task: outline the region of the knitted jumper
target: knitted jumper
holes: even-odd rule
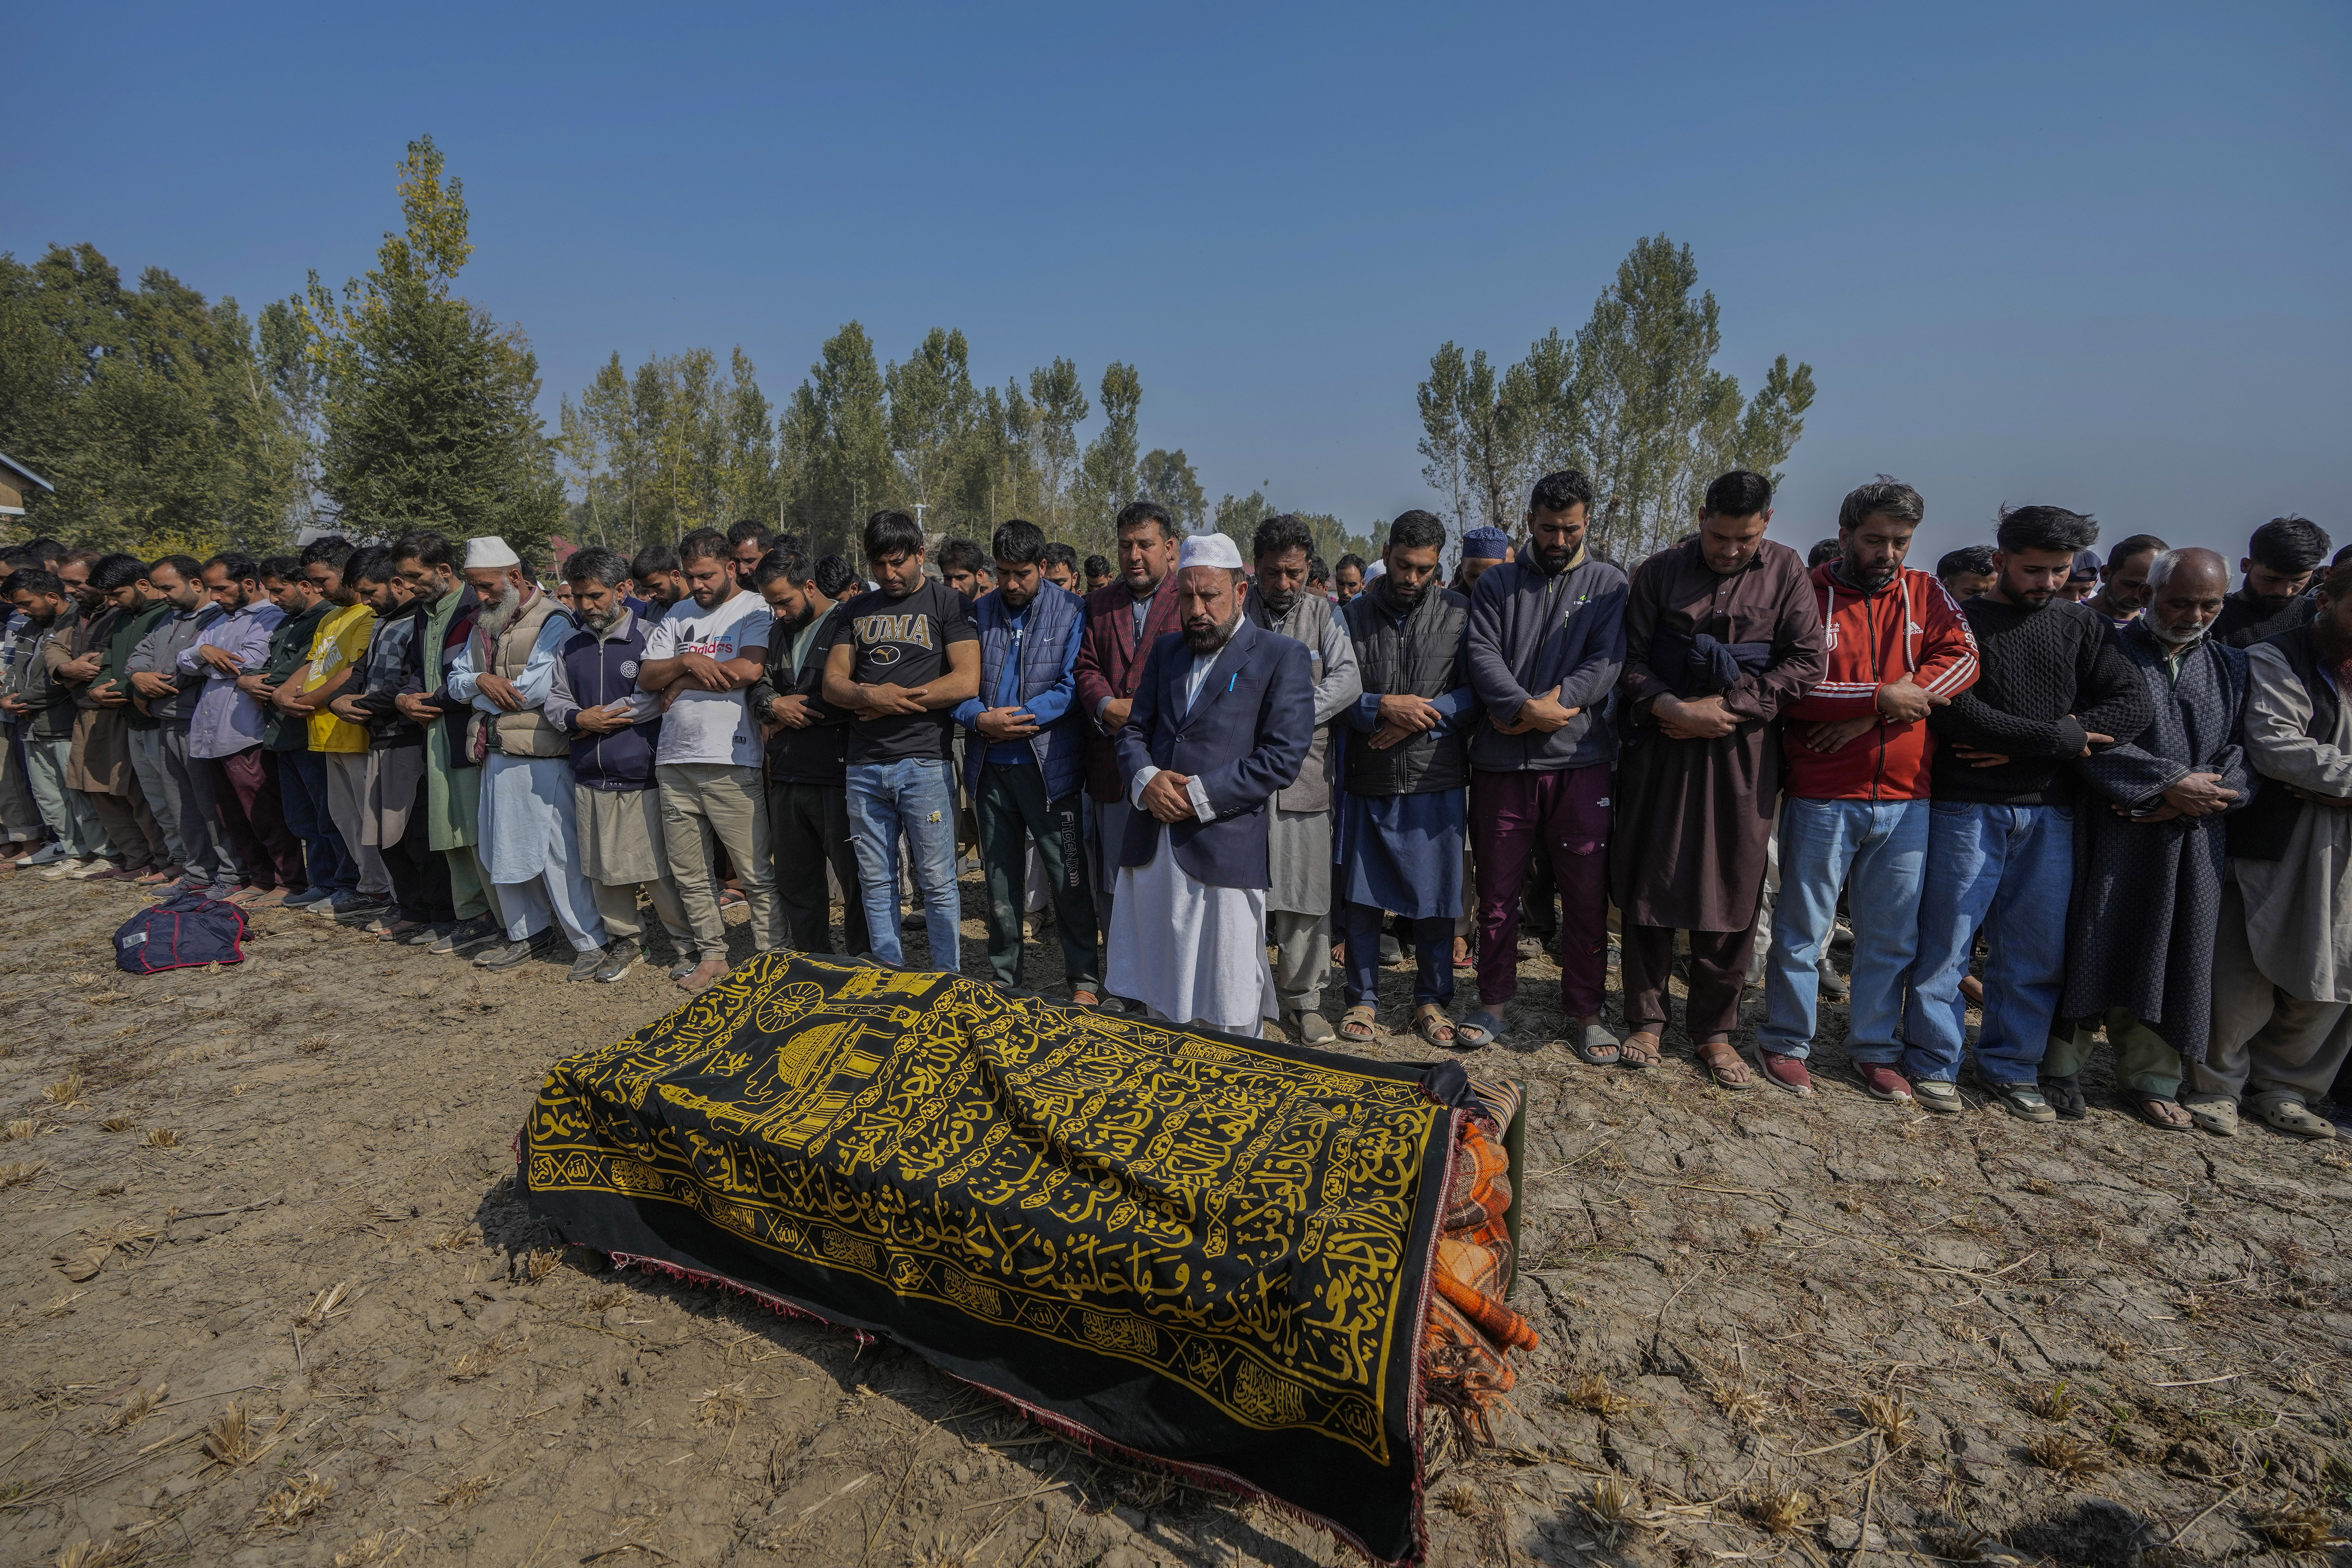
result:
[[[2147,692],[2103,616],[2071,601],[2053,600],[2038,610],[2015,606],[1988,595],[1967,600],[1961,607],[1976,635],[1981,672],[1976,684],[1931,716],[1928,723],[1938,742],[1933,763],[1932,793],[1936,801],[2020,805],[2073,805],[2076,797],[2074,781],[2063,764],[2082,752],[2088,732],[2122,740],[2138,735],[2154,719]],[[1956,747],[1999,752],[2011,760],[1995,767],[1975,767],[1957,753]]]

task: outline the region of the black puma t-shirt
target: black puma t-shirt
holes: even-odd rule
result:
[[[877,589],[852,598],[835,634],[834,646],[849,645],[856,650],[852,678],[859,682],[919,688],[947,675],[950,644],[978,640],[978,633],[961,596],[939,580],[927,580],[921,587],[899,599]],[[881,764],[908,760],[944,760],[951,757],[952,709],[853,722],[848,730],[846,762],[850,766]]]

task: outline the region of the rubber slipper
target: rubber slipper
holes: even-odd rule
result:
[[[2195,1121],[2176,1100],[2158,1096],[2132,1096],[2127,1099],[2128,1108],[2143,1121],[2161,1131],[2185,1132],[2194,1131]],[[2163,1106],[2185,1112],[2178,1122],[2162,1115]]]
[[[1507,1031],[1507,1022],[1496,1009],[1483,1007],[1454,1023],[1455,1038],[1461,1045],[1472,1048],[1482,1048],[1494,1043]]]
[[[1710,1078],[1717,1087],[1728,1090],[1741,1092],[1751,1090],[1755,1086],[1755,1074],[1736,1048],[1726,1043],[1697,1047],[1696,1058],[1697,1064]]]
[[[1584,1064],[1602,1067],[1616,1065],[1621,1061],[1622,1053],[1620,1042],[1598,1024],[1579,1028],[1574,1038],[1568,1042],[1570,1051]]]
[[[2040,1079],[2038,1087],[2044,1099],[2059,1118],[2074,1121],[2087,1118],[2087,1102],[2075,1076],[2068,1075],[2062,1077],[2046,1077]]]

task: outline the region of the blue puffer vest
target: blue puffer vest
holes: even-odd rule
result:
[[[559,654],[569,690],[583,708],[601,707],[626,697],[637,689],[636,674],[644,657],[646,637],[646,621],[633,614],[625,635],[607,640],[583,626],[562,644]],[[570,742],[570,758],[575,782],[600,790],[626,793],[655,786],[655,759],[662,721],[656,718],[609,734],[575,736]]]
[[[1061,678],[1065,654],[1085,615],[1085,601],[1051,583],[1044,584],[1027,609],[1022,632],[1019,689],[1024,699],[1051,689]],[[1081,785],[1086,767],[1086,733],[1075,698],[1064,716],[1028,742],[1043,775],[1048,800],[1058,800]],[[999,597],[992,593],[979,600],[972,612],[981,640],[982,665],[979,696],[983,708],[993,706],[1012,642],[1012,630]],[[976,788],[988,743],[976,735],[965,736],[966,788]]]

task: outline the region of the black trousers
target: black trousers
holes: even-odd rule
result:
[[[861,897],[857,860],[850,838],[845,783],[816,784],[781,782],[769,785],[770,835],[774,861],[776,892],[794,950],[824,955],[832,953],[826,869],[829,866],[844,892],[844,935],[846,953],[855,956],[870,951],[868,931]]]
[[[415,796],[399,842],[382,846],[382,853],[392,879],[394,896],[403,920],[436,925],[452,923],[457,920],[446,856],[431,848],[427,772],[420,772]]]

